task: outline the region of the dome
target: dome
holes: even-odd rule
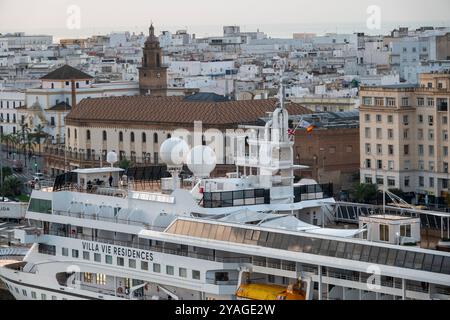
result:
[[[167,140],[161,145],[160,152],[161,160],[165,163],[170,167],[177,166],[182,166],[186,161],[186,157],[189,151],[189,147],[185,141],[179,138],[174,137]]]
[[[188,168],[192,171],[195,176],[200,177],[208,177],[215,168],[217,163],[217,158],[215,153],[213,149],[207,146],[197,146],[192,149],[187,156],[187,160]]]

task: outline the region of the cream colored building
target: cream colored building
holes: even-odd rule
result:
[[[421,74],[420,79],[420,84],[415,86],[407,85],[402,85],[375,87],[362,87],[360,92],[361,100],[360,114],[361,182],[376,183],[391,189],[400,189],[405,192],[413,192],[419,195],[426,195],[447,198],[449,187],[449,141],[448,136],[450,128],[449,123],[450,73]]]

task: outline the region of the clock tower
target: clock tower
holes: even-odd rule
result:
[[[145,43],[143,50],[142,66],[139,70],[139,86],[141,95],[162,96],[167,96],[167,67],[162,65],[162,50],[160,46],[158,38],[154,35],[154,28],[152,23],[149,30],[149,36]]]

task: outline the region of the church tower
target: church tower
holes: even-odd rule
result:
[[[167,96],[167,67],[162,65],[162,50],[160,46],[158,38],[154,35],[154,28],[152,23],[149,30],[149,36],[145,43],[143,51],[142,67],[139,70],[139,86],[141,95],[162,96]]]

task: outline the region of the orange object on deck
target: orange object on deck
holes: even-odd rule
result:
[[[306,294],[295,285],[291,285],[288,287],[278,285],[264,284],[242,284],[236,292],[236,296],[239,298],[253,300],[306,300]]]

